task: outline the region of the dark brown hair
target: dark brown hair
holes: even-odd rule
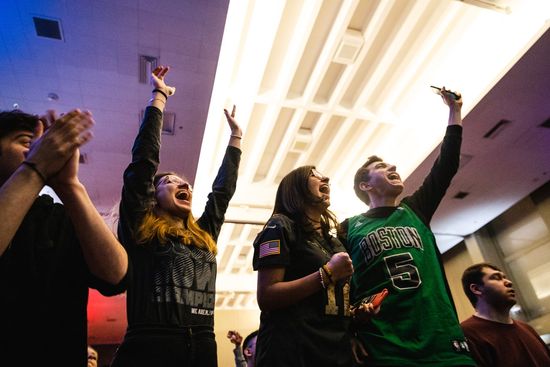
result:
[[[370,199],[367,193],[359,188],[361,182],[367,182],[369,179],[369,171],[367,167],[374,162],[383,162],[382,158],[375,155],[368,157],[367,161],[357,170],[354,179],[354,190],[356,194],[360,199],[362,201],[368,205],[370,204]]]
[[[312,230],[311,222],[307,219],[306,211],[307,207],[319,204],[323,200],[312,194],[308,186],[308,181],[312,171],[316,166],[301,166],[288,173],[282,180],[279,185],[276,196],[273,214],[281,214],[285,215],[301,225],[307,230]],[[338,223],[336,217],[330,210],[326,209],[321,216],[321,226],[325,235],[332,229],[338,229]]]

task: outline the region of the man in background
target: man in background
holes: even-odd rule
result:
[[[87,350],[87,367],[98,367],[98,352],[90,345],[88,345]]]
[[[84,186],[78,178],[79,147],[91,140],[94,121],[90,113],[77,110],[71,111],[58,118],[52,110],[42,118],[16,110],[0,112],[0,362],[2,366],[28,366],[42,364],[45,355],[60,366],[84,366],[87,362],[87,305],[89,288],[96,288],[105,296],[124,292],[124,281],[128,265],[127,254],[95,208]],[[45,185],[51,186],[63,203],[54,203],[52,196],[38,194]],[[21,353],[21,345],[32,346],[32,352]]]
[[[516,295],[512,283],[500,269],[494,265],[487,263],[480,263],[468,267],[464,272],[462,278],[463,289],[476,311],[474,315],[461,323],[462,328],[468,341],[472,355],[480,367],[499,366],[499,367],[530,366],[537,367],[550,366],[550,352],[536,331],[529,325],[521,321],[512,319],[510,315],[510,309],[516,302]]]

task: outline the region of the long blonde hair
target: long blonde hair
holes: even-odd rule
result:
[[[151,242],[155,238],[163,245],[167,243],[172,239],[176,238],[182,241],[183,244],[188,246],[192,244],[199,248],[206,250],[217,255],[217,245],[208,232],[199,227],[191,213],[189,213],[184,223],[184,228],[175,225],[175,220],[171,220],[163,216],[157,215],[152,209],[144,217],[138,229],[138,234],[137,239],[138,243],[143,244]]]

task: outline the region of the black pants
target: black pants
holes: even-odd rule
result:
[[[188,328],[166,335],[140,333],[136,335],[126,335],[124,341],[119,347],[113,360],[111,367],[148,367],[153,366],[176,367],[217,367],[217,345],[215,340],[215,336],[212,330],[208,328]]]

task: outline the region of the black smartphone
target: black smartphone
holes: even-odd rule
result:
[[[441,95],[442,91],[443,90],[439,87],[434,86],[430,86],[430,87],[434,93]],[[447,93],[451,94],[455,100],[461,99],[459,98],[461,97],[451,91],[447,91]]]

